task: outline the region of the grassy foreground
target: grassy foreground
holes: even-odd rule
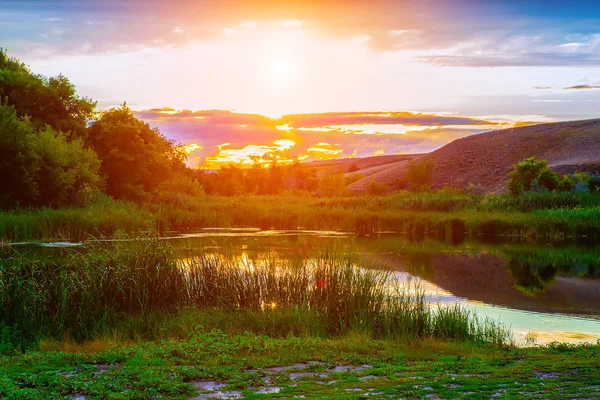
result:
[[[350,251],[326,247],[310,254],[294,253],[287,258],[264,256],[238,258],[222,253],[190,252],[178,255],[164,240],[136,240],[131,242],[66,251],[45,258],[16,249],[4,250],[0,265],[0,398],[21,399],[163,399],[252,398],[471,398],[592,398],[600,396],[600,346],[573,346],[557,344],[542,348],[522,349],[514,347],[509,330],[492,321],[481,320],[459,307],[429,308],[418,288],[402,286],[389,271],[371,268]]]
[[[161,399],[209,398],[215,396],[254,398],[290,398],[351,399],[377,398],[502,399],[528,398],[547,399],[598,398],[600,394],[600,346],[553,345],[543,348],[520,348],[425,340],[406,343],[387,340],[376,340],[361,334],[350,334],[334,339],[307,337],[272,338],[253,334],[229,335],[219,331],[205,332],[193,332],[186,340],[170,340],[127,346],[98,341],[84,346],[62,346],[63,351],[38,351],[10,357],[0,357],[0,397],[15,399]]]
[[[103,195],[93,196],[86,206],[58,209],[42,208],[0,212],[0,242],[52,239],[84,240],[96,237],[117,236],[145,231],[183,231],[209,227],[258,227],[264,229],[336,229],[368,234],[378,230],[392,230],[412,236],[433,236],[450,239],[457,237],[484,235],[540,236],[556,239],[585,236],[591,238],[600,238],[600,195],[587,193],[576,194],[564,193],[526,193],[520,196],[492,195],[483,196],[449,191],[418,193],[400,192],[384,196],[363,196],[318,198],[302,192],[268,196],[251,195],[226,197],[210,196],[185,197],[169,203],[140,206],[132,203],[117,201]]]

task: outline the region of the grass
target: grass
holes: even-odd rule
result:
[[[433,309],[426,304],[419,288],[406,287],[388,270],[368,268],[353,252],[328,249],[310,255],[296,254],[287,259],[271,256],[249,259],[213,253],[191,253],[182,261],[165,241],[149,239],[70,251],[60,257],[36,258],[13,249],[4,255],[0,269],[0,320],[4,330],[2,346],[7,349],[29,348],[44,339],[86,341],[101,337],[152,339],[185,336],[199,320],[209,327],[236,334],[234,328],[283,337],[289,334],[334,337],[354,330],[375,338],[410,339],[429,337],[447,339],[507,343],[511,340],[509,331],[496,323],[479,319],[460,307]]]
[[[230,335],[218,330],[209,331],[199,330],[191,333],[187,339],[125,345],[121,343],[97,342],[60,351],[39,351],[0,358],[0,397],[15,399],[62,399],[66,396],[83,396],[87,399],[186,399],[198,394],[198,386],[205,381],[225,385],[220,390],[224,392],[237,392],[241,397],[253,399],[302,397],[320,399],[404,398],[477,399],[499,398],[504,399],[538,398],[542,399],[597,398],[600,394],[600,346],[574,346],[555,344],[541,348],[500,347],[467,342],[449,342],[427,339],[406,343],[375,339],[355,331],[336,338],[302,337],[275,338],[249,333]],[[332,367],[341,366],[359,366],[349,371],[332,372]],[[270,394],[258,394],[260,387],[280,390]],[[294,368],[277,372],[272,366],[290,366]],[[298,378],[293,378],[292,371],[306,371]]]
[[[86,207],[61,209],[34,209],[7,211],[0,214],[0,238],[5,241],[22,241],[48,239],[86,240],[95,237],[111,237],[146,231],[186,231],[206,227],[258,227],[264,229],[336,229],[368,234],[378,230],[394,230],[412,236],[444,236],[449,237],[469,235],[538,236],[558,239],[577,236],[600,237],[600,195],[585,193],[578,194],[560,193],[527,193],[520,196],[496,195],[481,196],[449,191],[419,193],[400,192],[389,195],[323,198],[293,195],[260,196],[256,195],[227,197],[201,196],[170,204],[138,206],[134,204],[113,200],[104,196],[97,196]]]

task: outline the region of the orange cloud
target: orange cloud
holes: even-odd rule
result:
[[[274,161],[286,163],[296,160],[307,161],[346,157],[366,157],[375,154],[419,153],[431,151],[457,138],[489,130],[510,127],[510,122],[470,117],[394,111],[321,113],[285,115],[279,118],[271,118],[257,114],[246,114],[223,110],[178,110],[168,107],[137,111],[136,116],[157,127],[168,137],[184,144],[191,166],[213,169],[233,163],[250,166],[256,163],[267,164]]]

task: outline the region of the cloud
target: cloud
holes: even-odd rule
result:
[[[545,66],[600,66],[600,55],[583,53],[579,54],[569,54],[557,52],[533,52],[521,54],[511,54],[507,52],[502,54],[466,55],[438,55],[420,56],[416,58],[422,62],[438,66],[465,67],[522,67]]]
[[[416,58],[422,62],[438,66],[467,67],[501,67],[566,66],[600,66],[600,30],[596,27],[589,31],[583,30],[579,33],[566,31],[556,28],[540,27],[531,29],[522,33],[508,34],[507,29],[481,33],[471,31],[470,36],[450,49],[432,54],[420,55]],[[579,41],[564,43],[573,37],[577,37]]]
[[[382,151],[386,154],[427,152],[440,147],[454,139],[489,130],[509,126],[505,123],[478,118],[406,112],[351,112],[285,115],[275,120],[258,114],[246,114],[223,110],[177,110],[167,107],[135,111],[136,116],[157,127],[168,137],[187,146],[191,165],[203,164],[210,168],[215,168],[234,162],[249,165],[255,162],[266,163],[274,159],[284,162],[296,158],[304,161],[318,159],[336,158],[354,156],[365,157]]]
[[[379,112],[349,112],[306,114],[286,115],[281,118],[282,122],[287,123],[297,128],[304,128],[343,125],[380,124],[391,124],[415,126],[424,125],[430,126],[451,125],[495,125],[495,122],[475,118],[467,117],[442,116],[433,114],[429,114],[406,112],[389,112],[381,111]]]
[[[576,85],[563,88],[566,90],[571,90],[590,89],[600,89],[600,85],[595,85],[583,84],[579,84],[581,85]]]
[[[586,14],[569,12],[574,8],[567,4],[545,4],[542,8],[531,6],[536,2],[455,0],[420,1],[406,0],[356,0],[350,5],[345,1],[292,0],[284,2],[272,0],[208,0],[200,2],[185,0],[160,1],[150,0],[83,2],[72,0],[49,0],[41,8],[38,0],[6,0],[6,12],[13,27],[25,33],[15,40],[9,29],[0,33],[0,41],[18,54],[27,53],[41,57],[59,54],[110,52],[131,51],[147,47],[179,46],[198,41],[211,40],[240,28],[247,32],[252,28],[292,28],[317,32],[329,37],[349,39],[357,37],[367,38],[365,44],[378,51],[418,51],[417,59],[428,64],[451,66],[489,67],[504,66],[573,65],[578,66],[599,65],[600,30],[596,20],[590,17],[598,9],[592,5]],[[58,26],[65,32],[61,39],[39,36],[48,31],[49,25]],[[41,21],[32,21],[31,14],[40,15]]]
[[[545,90],[550,89],[553,87],[549,86],[533,86],[533,89],[540,90]]]

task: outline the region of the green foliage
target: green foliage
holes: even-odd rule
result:
[[[407,171],[404,178],[404,185],[410,189],[416,191],[424,191],[429,189],[435,166],[434,162],[430,159],[426,159],[419,162],[411,159],[408,164]]]
[[[130,200],[138,202],[148,202],[158,195],[164,182],[174,178],[174,171],[181,174],[186,172],[182,165],[182,155],[171,141],[167,140],[158,130],[137,119],[124,103],[121,107],[112,109],[102,113],[100,118],[92,124],[89,130],[88,141],[102,162],[101,173],[106,182],[106,193],[116,198]]]
[[[385,194],[389,192],[389,186],[384,183],[379,182],[374,180],[371,180],[368,184],[366,190],[367,190],[367,194],[374,196],[381,195]]]
[[[561,176],[547,167],[547,162],[544,160],[539,160],[534,157],[530,157],[523,160],[516,164],[513,171],[509,174],[510,180],[507,186],[510,193],[515,195],[532,190],[536,191],[543,190],[547,190],[551,192],[556,191],[567,191],[571,189],[572,184],[569,178],[565,176]]]
[[[5,103],[0,106],[0,177],[3,187],[0,197],[0,208],[8,208],[18,206],[41,205],[60,206],[74,203],[76,198],[84,190],[91,190],[99,186],[100,180],[97,174],[100,164],[94,152],[83,147],[82,141],[78,139],[68,142],[65,136],[47,125],[37,133],[28,119],[20,120],[13,106],[9,106]]]
[[[467,398],[490,399],[501,393],[504,398],[598,398],[597,372],[600,365],[600,346],[557,343],[543,347],[527,348],[504,347],[442,340],[413,341],[377,340],[357,332],[333,339],[303,336],[276,338],[249,332],[232,333],[199,325],[189,336],[178,340],[169,339],[147,343],[101,340],[80,347],[66,341],[43,349],[0,359],[0,397],[10,399],[58,399],[78,397],[116,399],[172,399],[240,397],[251,399],[278,398],[347,399],[370,398],[437,398],[444,399]],[[213,382],[220,391],[200,391],[196,386]],[[201,317],[205,313],[195,313],[188,318]],[[264,394],[271,387],[279,393]]]
[[[41,161],[32,149],[35,138],[31,124],[28,120],[20,121],[13,106],[8,106],[5,100],[0,106],[0,180],[2,187],[0,191],[0,208],[7,208],[19,205],[25,206],[33,203],[38,195],[38,177]]]
[[[346,191],[346,182],[343,174],[329,174],[322,177],[319,181],[319,185],[318,189],[320,194],[323,196],[331,197],[344,195]]]
[[[91,99],[78,96],[74,87],[64,75],[48,78],[34,74],[24,64],[13,58],[8,57],[6,51],[0,49],[0,99],[8,98],[8,104],[14,106],[19,117],[29,116],[36,129],[49,125],[56,130],[64,132],[68,139],[85,138],[87,132],[86,123],[94,115],[96,104]]]
[[[276,196],[243,195],[226,197],[202,194],[190,195],[182,194],[188,182],[184,180],[180,185],[175,177],[169,181],[173,191],[160,191],[156,203],[141,205],[115,200],[98,192],[84,190],[80,200],[84,206],[59,209],[39,209],[17,210],[0,213],[0,237],[13,241],[66,238],[79,241],[99,236],[111,237],[151,229],[164,233],[170,230],[183,231],[207,227],[258,227],[280,229],[333,229],[360,233],[365,222],[378,229],[437,236],[461,222],[470,236],[480,233],[502,235],[547,235],[551,237],[586,235],[600,238],[600,217],[599,213],[600,197],[597,193],[529,192],[516,196],[508,194],[492,194],[485,196],[449,191],[415,193],[402,191],[382,196],[316,197],[307,192],[292,190]]]
[[[542,170],[546,169],[547,162],[543,160],[537,160],[534,156],[523,160],[516,164],[513,171],[509,174],[510,178],[508,185],[509,190],[514,196],[522,192],[530,190],[533,180],[538,178]]]
[[[552,170],[546,168],[541,170],[537,177],[538,184],[543,187],[551,191],[557,190],[560,186],[560,176]]]
[[[84,148],[82,140],[78,139],[68,142],[63,134],[55,131],[47,125],[46,128],[35,135],[35,139],[32,144],[32,149],[41,161],[41,166],[38,172],[38,195],[35,204],[55,206],[75,204],[78,195],[85,191],[90,191],[101,186],[101,182],[98,172],[101,164],[93,150]]]

